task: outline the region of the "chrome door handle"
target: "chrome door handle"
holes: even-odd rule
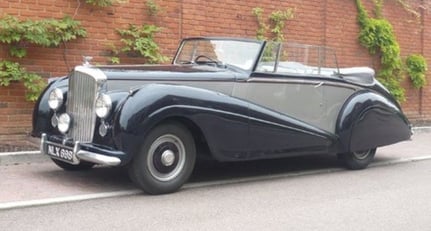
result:
[[[318,84],[314,86],[314,88],[318,88],[324,84],[324,82],[322,82],[318,83]]]

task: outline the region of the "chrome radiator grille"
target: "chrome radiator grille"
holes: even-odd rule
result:
[[[96,115],[94,111],[95,102],[100,84],[96,76],[91,75],[89,72],[82,72],[76,69],[69,77],[69,89],[67,97],[67,113],[72,117],[72,123],[68,135],[71,138],[75,141],[86,142],[91,142],[94,134],[96,118]]]

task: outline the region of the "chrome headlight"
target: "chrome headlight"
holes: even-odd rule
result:
[[[59,88],[55,88],[50,92],[48,100],[49,107],[54,110],[56,110],[61,107],[61,106],[63,103],[63,93]]]
[[[58,128],[60,132],[64,134],[69,130],[71,122],[71,118],[68,114],[64,113],[58,117],[58,122],[57,120],[58,126]]]
[[[96,101],[95,109],[96,115],[100,118],[106,118],[109,114],[112,106],[112,102],[111,98],[107,95],[102,93],[102,94],[99,95]]]

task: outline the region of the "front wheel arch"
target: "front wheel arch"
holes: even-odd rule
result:
[[[196,149],[196,157],[204,159],[217,159],[213,155],[205,134],[199,125],[189,118],[181,116],[175,115],[169,115],[156,122],[150,123],[152,125],[146,124],[149,128],[145,133],[147,136],[149,132],[156,127],[163,124],[175,123],[179,124],[187,129],[191,134],[194,140]],[[143,124],[142,127],[146,127]],[[142,137],[141,135],[142,139],[145,139]]]

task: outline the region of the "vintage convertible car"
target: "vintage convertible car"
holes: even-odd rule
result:
[[[337,68],[336,61],[330,49],[316,46],[279,43],[233,38],[187,38],[182,41],[171,65],[137,65],[93,66],[87,62],[77,67],[66,76],[52,81],[40,97],[34,109],[32,134],[41,138],[41,151],[52,158],[53,162],[65,170],[81,170],[90,168],[95,164],[126,167],[133,182],[150,195],[177,191],[189,178],[198,157],[210,157],[219,161],[241,161],[315,154],[337,154],[348,169],[363,169],[373,160],[377,148],[411,138],[411,128],[399,105],[384,87],[376,80],[372,69],[362,67],[352,68]]]

